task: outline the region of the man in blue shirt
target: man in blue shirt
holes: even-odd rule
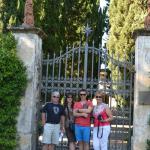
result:
[[[42,143],[44,144],[43,146],[43,150],[54,150],[54,145],[58,145],[59,143],[59,138],[60,128],[64,133],[65,112],[63,107],[60,103],[59,105],[59,100],[60,96],[59,92],[55,91],[56,92],[52,92],[51,101],[46,103],[42,110],[42,125],[44,126],[43,137]]]

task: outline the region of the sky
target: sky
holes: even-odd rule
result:
[[[108,36],[105,32],[102,38],[102,46],[104,46],[107,40]],[[106,1],[104,0],[99,0],[99,3],[101,4],[99,4],[102,10],[104,9],[102,8],[106,6]],[[99,7],[99,9],[100,9],[100,8]],[[99,10],[98,9],[98,11],[99,11]]]
[[[106,7],[106,3],[105,0],[99,0],[99,4],[101,8],[102,10],[105,5]]]
[[[103,7],[107,5],[106,4],[105,0],[100,0],[100,4],[102,8]]]

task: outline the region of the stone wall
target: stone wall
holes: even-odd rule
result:
[[[135,77],[135,81],[134,88],[135,86],[134,93],[134,114],[133,119],[134,117],[133,124],[133,150],[145,150],[147,145],[146,143],[147,139],[150,139],[150,127],[148,124],[148,122],[150,114],[150,34],[148,31],[142,30],[138,30],[136,31],[135,32],[135,36],[136,40],[135,47],[135,70],[136,72]]]
[[[13,33],[17,42],[17,53],[20,58],[24,63],[27,69],[28,82],[26,91],[24,96],[21,101],[20,114],[19,112],[17,127],[19,139],[19,145],[18,150],[36,150],[37,140],[37,119],[38,106],[40,99],[40,83],[41,75],[42,47],[42,40],[40,36],[33,30],[32,32],[27,30],[21,29],[15,29],[14,28]]]

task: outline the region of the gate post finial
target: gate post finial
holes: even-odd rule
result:
[[[88,38],[90,33],[92,32],[91,27],[90,28],[87,22],[87,26],[84,28],[84,32],[86,35],[86,42],[88,42]]]
[[[145,16],[144,27],[146,30],[150,30],[150,0],[148,0],[147,3],[147,13],[148,13],[146,17]]]
[[[34,27],[34,23],[33,8],[33,4],[32,0],[26,0],[25,4],[24,15],[24,23],[21,25],[28,28],[30,27]]]

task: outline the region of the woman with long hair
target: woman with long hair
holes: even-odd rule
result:
[[[75,132],[74,123],[73,108],[74,103],[73,99],[73,95],[72,93],[68,93],[66,96],[66,98],[64,104],[65,111],[66,115],[65,120],[65,128],[66,134],[68,141],[69,150],[75,150]]]

